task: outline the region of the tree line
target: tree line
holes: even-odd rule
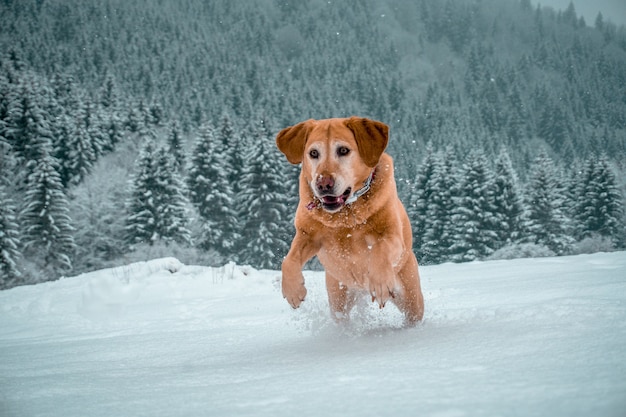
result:
[[[529,176],[525,184],[520,183],[506,148],[502,147],[494,162],[490,163],[481,149],[474,150],[461,160],[452,149],[435,152],[429,146],[412,185],[407,207],[413,226],[415,252],[422,263],[460,262],[493,258],[507,258],[529,256],[551,256],[575,253],[593,246],[595,250],[611,250],[624,247],[626,235],[624,216],[623,199],[615,173],[606,154],[594,155],[566,170],[561,169],[545,151],[540,152],[532,162]]]

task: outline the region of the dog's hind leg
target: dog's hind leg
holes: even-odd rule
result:
[[[424,311],[424,301],[421,289],[417,260],[412,253],[409,260],[399,274],[399,278],[402,284],[402,290],[401,294],[395,297],[394,302],[405,315],[405,321],[408,326],[413,326],[423,319]]]
[[[344,285],[330,273],[326,271],[326,285],[332,318],[338,322],[343,322],[349,320],[349,314],[355,302],[354,294]]]

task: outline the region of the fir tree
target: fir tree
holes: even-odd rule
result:
[[[526,240],[530,242],[545,246],[557,254],[564,254],[574,240],[567,232],[568,220],[565,214],[565,209],[563,196],[564,192],[559,181],[557,171],[552,160],[544,151],[534,161],[531,168],[531,175],[527,192],[528,201],[527,205],[528,209],[524,227],[528,234]]]
[[[34,82],[26,82],[20,86],[19,96],[13,96],[13,98],[8,104],[7,114],[8,118],[6,122],[5,138],[11,147],[17,158],[25,164],[29,161],[37,158],[39,154],[39,138],[45,138],[51,142],[53,135],[52,128],[50,124],[51,119],[50,115],[46,112],[42,104],[43,99],[37,90]]]
[[[103,149],[104,152],[110,152],[114,150],[117,144],[123,140],[124,136],[124,131],[123,124],[119,116],[116,112],[110,112],[105,114],[102,120],[101,129],[105,139]]]
[[[17,222],[15,205],[6,192],[4,186],[0,185],[0,289],[9,288],[17,284],[21,274],[17,267],[17,262],[21,255],[18,248],[20,247],[19,230]]]
[[[456,207],[454,211],[453,220],[455,224],[454,242],[451,248],[452,260],[459,261],[470,261],[483,258],[491,254],[497,246],[498,238],[496,230],[497,221],[494,204],[494,182],[493,173],[489,170],[485,156],[482,151],[475,151],[469,154],[463,167]]]
[[[239,232],[237,214],[234,208],[235,206],[234,195],[223,156],[220,144],[215,138],[213,129],[208,125],[202,128],[201,133],[196,142],[187,180],[192,201],[197,208],[203,221],[203,229],[200,246],[205,249],[214,249],[219,253],[226,257],[230,256],[240,236]]]
[[[185,158],[185,154],[182,143],[181,138],[181,133],[179,123],[175,121],[171,123],[170,128],[169,135],[167,139],[169,153],[171,154],[174,165],[179,173],[186,166]]]
[[[124,129],[122,119],[120,115],[120,101],[119,93],[113,75],[109,72],[105,78],[104,84],[100,92],[100,97],[99,104],[103,110],[103,114],[101,122],[101,127],[102,133],[105,139],[103,150],[111,152],[122,139]]]
[[[524,210],[522,193],[518,183],[516,174],[512,166],[509,155],[506,148],[502,148],[499,154],[495,164],[494,199],[494,210],[496,214],[496,231],[498,235],[498,243],[496,249],[516,242],[520,240],[523,234],[522,230],[523,216]]]
[[[94,161],[102,155],[105,148],[111,148],[112,144],[108,143],[108,137],[101,127],[103,123],[100,112],[96,105],[91,100],[86,99],[79,108],[79,122],[87,132],[94,157]]]
[[[289,248],[289,241],[285,239],[286,230],[292,231],[292,215],[289,211],[285,178],[280,168],[281,162],[281,156],[269,137],[263,120],[257,126],[253,126],[251,148],[247,155],[248,163],[244,168],[242,180],[242,190],[239,196],[241,211],[240,217],[246,221],[242,229],[241,252],[241,260],[261,268],[277,268]]]
[[[27,179],[24,206],[20,214],[20,222],[24,231],[22,238],[22,243],[27,251],[35,252],[35,256],[42,259],[46,268],[50,268],[55,272],[66,272],[72,269],[71,256],[75,248],[75,244],[72,234],[73,230],[68,212],[68,202],[63,190],[60,176],[57,171],[59,162],[50,154],[51,144],[49,138],[41,136],[31,142],[33,158],[28,161],[27,166],[29,174]]]
[[[215,147],[215,140],[213,128],[208,124],[204,124],[200,129],[199,134],[194,145],[187,177],[187,186],[189,193],[191,203],[198,209],[199,213],[202,218],[208,218],[209,208],[205,203],[206,196],[211,192],[213,179],[210,173],[215,168],[210,165]]]
[[[217,143],[216,146],[216,152],[221,155],[224,167],[227,171],[227,179],[232,184],[236,184],[239,177],[241,166],[236,166],[237,159],[242,156],[235,153],[237,143],[239,138],[237,136],[231,119],[228,113],[223,113],[216,136]]]
[[[417,172],[416,178],[412,187],[412,195],[410,196],[409,203],[407,210],[413,229],[413,245],[419,259],[425,258],[422,250],[426,247],[424,237],[426,231],[429,227],[427,213],[429,201],[433,192],[432,181],[435,170],[435,155],[431,144],[428,144],[421,164]]]
[[[575,208],[575,218],[580,226],[579,237],[590,237],[595,234],[610,238],[616,245],[620,245],[623,232],[623,226],[622,222],[623,210],[622,196],[617,185],[617,181],[606,156],[597,157],[591,157],[587,160],[577,192],[576,200],[578,203]]]
[[[156,175],[157,183],[160,189],[156,189],[160,192],[154,196],[158,198],[160,210],[158,212],[160,221],[157,224],[159,231],[160,238],[167,243],[173,241],[187,245],[191,244],[190,232],[187,228],[188,221],[187,210],[188,202],[184,185],[177,171],[172,157],[163,146],[157,150],[156,159],[157,166]]]
[[[131,195],[127,202],[128,216],[126,229],[128,242],[132,244],[143,243],[152,245],[160,239],[166,243],[173,241],[186,244],[190,243],[190,233],[186,226],[186,199],[183,192],[184,188],[174,168],[170,156],[164,148],[157,149],[152,140],[148,140],[141,153],[132,183]]]
[[[72,129],[63,141],[59,141],[59,147],[57,150],[57,156],[62,164],[60,172],[62,181],[65,186],[78,184],[90,173],[97,158],[96,146],[94,146],[92,134],[90,136],[88,123],[81,117],[74,123],[69,122],[68,125]]]
[[[431,182],[432,186],[432,193],[427,205],[426,216],[426,222],[428,226],[425,230],[421,247],[421,253],[420,264],[432,264],[446,261],[453,243],[454,229],[452,218],[455,205],[454,201],[456,186],[456,160],[452,148],[448,148],[445,153],[436,154],[434,160],[434,171]]]
[[[113,113],[117,112],[120,100],[118,90],[116,84],[115,79],[112,73],[108,72],[106,73],[104,84],[100,91],[100,104],[106,109]]]

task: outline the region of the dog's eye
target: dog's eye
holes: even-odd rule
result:
[[[316,149],[312,149],[309,153],[309,156],[313,159],[317,159],[319,157],[319,153]]]
[[[350,150],[349,148],[345,147],[342,146],[337,149],[337,154],[340,156],[345,156],[349,154]]]

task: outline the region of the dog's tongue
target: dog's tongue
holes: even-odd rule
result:
[[[337,204],[343,205],[349,196],[351,192],[351,188],[348,188],[342,195],[338,196],[325,196],[321,198],[322,202],[327,205],[339,205]]]
[[[342,194],[342,196],[326,196],[322,197],[322,199],[323,203],[329,205],[342,204],[346,200],[345,199]]]

